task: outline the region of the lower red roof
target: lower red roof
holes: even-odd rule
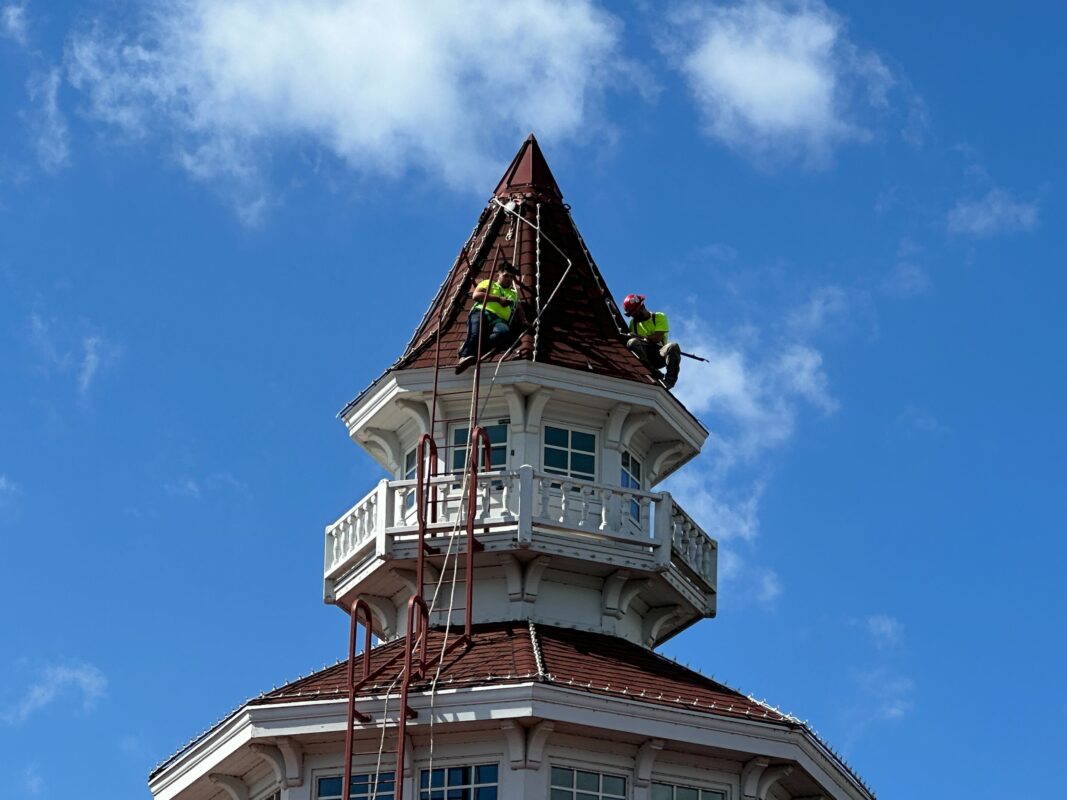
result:
[[[707,677],[618,637],[523,622],[510,622],[475,626],[472,645],[456,647],[443,660],[437,680],[439,687],[502,685],[535,681],[603,695],[622,696],[630,700],[679,707],[720,715],[756,719],[793,726],[798,721]],[[346,663],[342,662],[251,700],[251,706],[314,699],[330,699],[346,695]],[[405,643],[400,640],[375,647],[371,655],[372,679],[359,690],[359,696],[376,695],[388,690],[398,691]],[[427,650],[432,661],[440,652],[446,636],[442,630],[430,631]],[[436,664],[410,686],[415,691],[428,690],[437,670]],[[358,681],[363,669],[361,655],[357,660],[355,673]],[[448,642],[458,642],[459,631],[452,629]]]

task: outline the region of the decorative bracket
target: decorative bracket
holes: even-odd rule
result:
[[[370,608],[375,619],[378,623],[382,632],[381,639],[392,639],[398,631],[397,608],[389,598],[373,595],[360,595],[361,599],[365,601]]]
[[[648,580],[641,580],[631,581],[629,570],[617,570],[605,579],[602,592],[602,611],[604,615],[620,619],[625,615],[632,601],[648,584]]]
[[[782,764],[770,767],[765,770],[759,780],[757,787],[757,800],[766,800],[768,794],[772,786],[780,780],[788,775],[793,771],[794,767],[788,764]]]
[[[635,766],[635,785],[645,788],[651,784],[651,775],[655,760],[666,743],[661,739],[649,739],[638,748]]]
[[[242,779],[236,776],[218,773],[212,773],[207,776],[211,782],[225,790],[231,800],[248,800],[249,796],[249,787]]]
[[[503,567],[509,600],[516,602],[532,603],[536,601],[541,579],[550,559],[545,554],[537,557],[523,565],[512,553],[500,553],[498,557],[498,563]]]
[[[526,768],[535,770],[540,769],[543,759],[545,746],[549,736],[554,729],[554,722],[547,720],[542,720],[527,732],[526,751]]]
[[[509,758],[510,765],[512,770],[524,769],[526,765],[526,732],[524,728],[513,720],[505,720],[500,725],[508,744]]]
[[[430,434],[431,421],[426,401],[423,399],[400,398],[395,401],[397,407],[408,413],[414,420],[419,428],[419,435]]]
[[[741,774],[740,782],[741,796],[747,799],[756,798],[760,779],[769,765],[769,759],[762,757],[757,757],[746,762],[743,767]]]
[[[386,462],[387,469],[394,474],[399,473],[402,456],[399,439],[393,431],[376,428],[365,428],[362,432],[360,437],[364,444],[371,444],[382,453]]]
[[[684,615],[685,611],[680,604],[651,608],[644,619],[643,628],[644,640],[649,647],[654,646],[660,637],[667,625]]]
[[[254,742],[250,745],[250,749],[265,759],[271,765],[278,783],[283,786],[293,787],[302,785],[303,781],[302,770],[302,750],[299,743],[287,737],[280,737],[272,744]]]

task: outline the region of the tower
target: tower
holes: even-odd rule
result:
[[[708,432],[625,346],[626,323],[584,243],[535,139],[530,135],[513,159],[400,358],[339,413],[351,437],[381,465],[387,475],[324,532],[324,599],[352,617],[349,659],[251,700],[152,772],[149,784],[157,800],[334,800],[356,798],[619,800],[757,800],[826,797],[870,800],[871,792],[804,723],[655,654],[654,647],[716,610],[717,542],[658,483],[698,454]],[[517,269],[518,304],[511,325],[513,340],[461,375],[451,368],[466,331],[470,292],[481,281],[496,277],[505,263]]]

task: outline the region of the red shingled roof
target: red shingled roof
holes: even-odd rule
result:
[[[480,280],[487,279],[504,260],[518,267],[521,310],[513,320],[513,328],[524,330],[508,360],[531,360],[645,383],[656,382],[658,377],[626,348],[624,338],[627,324],[572,220],[560,190],[532,133],[525,141],[501,179],[471,238],[467,241],[405,351],[392,369],[432,367],[440,322],[440,364],[452,365],[465,336],[471,289]],[[501,206],[511,201],[525,223],[518,220]],[[533,326],[540,307],[540,326]]]
[[[445,660],[437,685],[448,688],[500,685],[537,681],[582,691],[721,715],[792,725],[797,721],[736,691],[639,646],[616,637],[536,624],[533,639],[527,622],[509,622],[475,626],[473,647],[456,649]],[[340,663],[282,687],[251,701],[252,706],[345,696],[346,663]],[[372,669],[389,665],[358,693],[362,696],[376,695],[391,687],[394,692],[399,688],[394,682],[400,670],[404,643],[397,640],[374,648],[371,659]],[[440,652],[444,631],[431,630],[427,646],[431,654]],[[413,681],[412,688],[417,691],[429,689],[429,680]],[[536,648],[540,651],[544,671],[538,672]],[[357,679],[362,672],[362,660],[356,666]]]

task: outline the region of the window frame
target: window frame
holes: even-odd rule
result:
[[[670,800],[677,800],[677,789],[688,789],[698,792],[698,800],[729,800],[730,794],[728,787],[719,785],[713,787],[697,785],[691,782],[677,783],[675,778],[659,779],[653,778],[649,788],[649,800],[655,800],[655,787],[660,786],[668,787],[672,790]]]
[[[479,789],[494,788],[497,800],[501,798],[501,781],[503,773],[500,760],[481,761],[476,759],[462,758],[457,760],[450,759],[434,765],[431,772],[429,765],[418,768],[414,793],[418,800],[431,800],[438,792],[442,798],[447,798],[449,791],[466,789],[472,799],[476,798]],[[466,768],[470,770],[470,780],[466,783],[453,786],[448,784],[448,770]],[[481,783],[477,781],[477,768],[494,767],[496,771],[495,781],[491,783]],[[432,773],[440,769],[445,775],[445,783],[440,786],[432,786]],[[423,785],[423,777],[429,774],[426,785]]]
[[[556,478],[599,483],[603,459],[600,450],[600,429],[593,428],[562,421],[544,420],[541,425],[540,448],[540,457],[541,471]],[[575,453],[593,457],[593,469],[591,475],[588,473],[574,474],[570,467],[571,457]],[[546,462],[546,452],[549,448],[567,453],[568,470],[563,474],[559,468],[548,466]],[[568,443],[566,448],[548,443],[548,428],[566,431],[568,435]],[[573,433],[588,435],[593,438],[592,450],[575,450],[573,446]]]
[[[469,444],[470,426],[465,422],[451,423],[448,427],[447,449],[444,459],[444,465],[446,472],[455,475],[462,475],[466,468],[466,460],[467,448]],[[510,420],[500,419],[486,425],[482,425],[487,431],[491,428],[501,428],[504,432],[504,438],[502,442],[493,442],[490,434],[491,448],[490,446],[492,471],[505,471],[509,469],[512,445],[511,441]],[[492,464],[493,453],[503,447],[503,461],[501,465]],[[465,438],[461,452],[456,441],[457,433],[461,430],[466,431]],[[463,459],[460,467],[456,466],[456,457],[459,452],[463,453]]]
[[[637,458],[632,449],[624,448],[620,457],[620,485],[622,489],[633,489],[637,491],[644,491],[644,465],[642,460]],[[629,516],[635,522],[640,522],[641,510],[640,503],[636,500],[630,500]],[[627,460],[631,465],[636,464],[638,474],[635,479],[632,469],[627,466]],[[637,485],[627,485],[627,478]]]
[[[343,796],[343,770],[336,772],[332,769],[313,772],[314,788],[314,800],[340,800]],[[392,782],[394,787],[393,792],[384,794],[379,789],[375,800],[393,800],[396,796],[396,790],[395,769],[377,769],[379,785],[383,782],[381,776],[387,774],[393,776]],[[321,795],[320,786],[320,781],[335,779],[341,784],[341,793]],[[366,775],[368,778],[367,785],[370,789],[371,777],[376,773],[373,766],[353,767],[352,780],[361,775]],[[348,794],[352,800],[369,800],[376,795],[373,790],[362,795]]]
[[[547,797],[551,799],[553,795],[553,790],[570,793],[568,800],[573,800],[580,793],[592,796],[600,800],[626,800],[631,796],[632,772],[622,769],[605,771],[602,766],[579,766],[562,762],[550,762],[547,776],[548,790]],[[577,773],[597,774],[599,778],[597,790],[579,789],[577,785]],[[603,777],[618,778],[623,782],[621,794],[611,793],[606,795],[603,788]],[[557,785],[554,780],[554,770],[568,770],[574,773],[572,783],[570,787]]]

